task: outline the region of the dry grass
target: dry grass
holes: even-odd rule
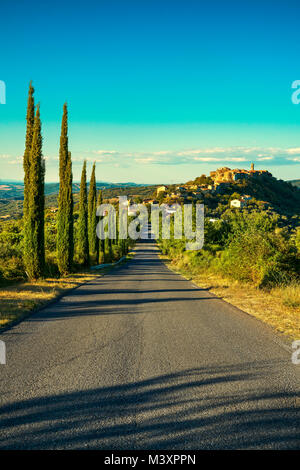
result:
[[[293,285],[288,286],[283,289],[280,289],[280,293],[282,296],[282,301],[285,306],[295,308],[300,308],[300,286],[296,284],[291,284]],[[276,289],[274,289],[274,293],[276,296]]]
[[[34,282],[28,282],[6,287],[0,289],[0,328],[5,327],[10,323],[21,319],[37,308],[43,306],[69,290],[74,288],[85,282],[93,279],[99,275],[88,272],[81,272],[60,279],[52,278],[48,278]]]
[[[206,288],[219,297],[257,318],[276,329],[277,331],[294,339],[300,339],[300,284],[295,284],[288,286],[275,288],[270,291],[262,290],[248,284],[242,284],[236,281],[225,279],[215,274],[207,272],[201,272],[193,273],[187,268],[178,268],[177,264],[169,260],[165,257],[161,257],[167,264],[169,268],[191,280],[200,287]]]

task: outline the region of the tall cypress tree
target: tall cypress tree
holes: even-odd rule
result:
[[[64,103],[61,130],[59,157],[59,177],[60,181],[58,201],[57,234],[57,261],[60,273],[64,275],[69,273],[72,269],[74,248],[73,245],[73,206],[72,183],[72,171],[71,154],[68,150],[68,116],[67,105]]]
[[[30,279],[36,279],[42,276],[44,271],[45,263],[44,228],[44,186],[45,168],[44,159],[42,155],[42,139],[41,130],[40,111],[38,105],[34,122],[31,150],[29,155],[30,169],[29,181],[27,181],[26,197],[27,203],[26,214],[24,226],[24,260],[26,271]]]
[[[79,216],[78,220],[77,241],[77,253],[80,263],[85,266],[88,266],[89,262],[89,254],[88,231],[88,218],[87,195],[86,172],[86,161],[84,161],[82,171],[80,188],[79,205]]]
[[[89,250],[92,262],[97,262],[98,258],[98,240],[96,232],[97,223],[96,208],[97,210],[96,201],[96,187],[95,166],[95,162],[93,165],[90,182],[88,198],[88,230],[89,246]]]
[[[67,192],[67,202],[69,221],[70,221],[69,226],[69,238],[70,242],[69,249],[69,255],[70,271],[73,265],[74,249],[74,226],[73,211],[74,207],[73,194],[73,186],[72,163],[71,152],[68,152],[68,160],[66,172]]]
[[[108,238],[108,250],[109,262],[112,262],[113,260],[113,250],[112,248],[113,244],[113,240],[112,238]],[[113,222],[113,215],[112,211],[109,211],[109,223],[108,221],[109,227],[109,235]]]
[[[105,244],[104,240],[100,239],[98,239],[98,261],[99,263],[104,262],[105,258]],[[97,207],[98,207],[103,203],[103,199],[102,192],[100,189],[98,193]],[[100,220],[100,215],[97,219],[97,222],[101,221]]]
[[[24,178],[24,195],[23,210],[24,218],[26,218],[28,206],[29,181],[30,175],[30,155],[32,144],[33,131],[35,115],[34,110],[34,89],[30,81],[29,87],[27,107],[27,113],[26,117],[27,125],[26,132],[25,149],[23,158]]]

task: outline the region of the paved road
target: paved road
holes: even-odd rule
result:
[[[150,240],[137,245],[137,254],[131,262],[78,288],[55,304],[43,310],[0,336],[7,344],[7,366],[0,365],[0,449],[72,449],[203,449],[256,448],[289,449],[300,448],[300,437],[296,427],[299,422],[299,389],[300,367],[291,364],[290,353],[282,346],[281,341],[268,327],[168,270],[159,260],[155,246]]]

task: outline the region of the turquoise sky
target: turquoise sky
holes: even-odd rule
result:
[[[0,179],[23,179],[21,157],[24,149],[25,120],[28,83],[32,78],[36,91],[36,100],[40,101],[48,181],[57,181],[59,132],[63,102],[68,101],[70,121],[70,148],[72,152],[74,179],[78,181],[83,159],[97,162],[97,179],[102,181],[154,183],[185,181],[221,166],[248,167],[253,160],[258,168],[266,168],[276,176],[288,179],[300,178],[300,106],[292,103],[292,82],[300,78],[299,1],[223,1],[209,2],[188,0],[96,1],[81,2],[49,2],[1,1],[1,58],[0,79],[6,83],[6,104],[0,104]]]

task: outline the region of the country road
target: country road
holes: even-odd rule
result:
[[[132,261],[76,289],[56,303],[38,312],[25,321],[0,335],[7,348],[7,365],[0,365],[0,449],[6,449],[296,449],[300,449],[299,420],[299,400],[300,366],[292,365],[291,354],[276,334],[268,327],[169,270],[158,258],[156,245],[150,240],[139,243]]]

